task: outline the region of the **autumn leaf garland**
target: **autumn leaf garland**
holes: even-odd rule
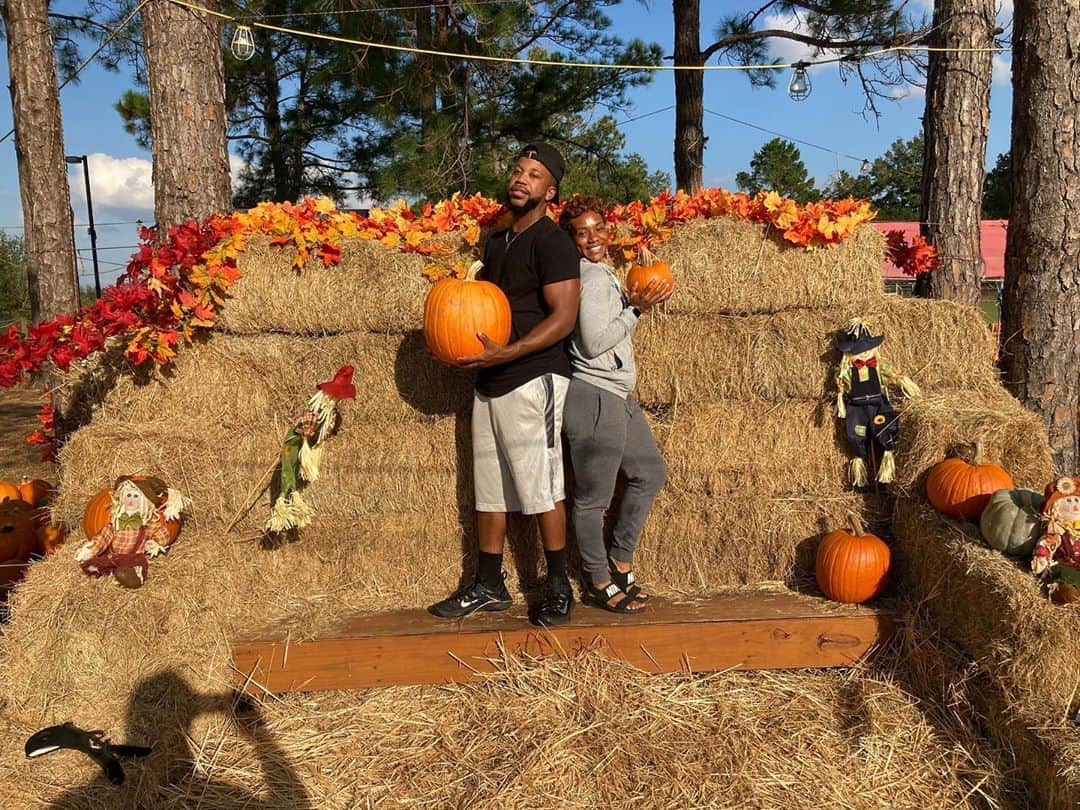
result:
[[[141,229],[141,243],[120,279],[93,304],[21,332],[14,324],[0,334],[0,388],[12,387],[50,362],[64,372],[75,362],[103,350],[111,338],[125,340],[124,353],[137,366],[149,361],[160,367],[171,361],[181,342],[190,342],[198,330],[213,327],[230,288],[243,276],[236,263],[252,236],[267,236],[272,245],[296,249],[291,268],[301,272],[313,257],[326,268],[340,263],[342,239],[375,241],[389,249],[448,259],[476,247],[483,229],[505,224],[509,213],[501,203],[478,195],[454,197],[425,205],[416,213],[403,200],[391,208],[373,209],[367,216],[338,210],[328,198],[309,198],[297,203],[263,203],[249,210],[176,225],[162,239],[155,229]],[[711,188],[692,194],[666,192],[648,201],[615,206],[608,213],[608,220],[618,225],[614,248],[628,260],[668,239],[676,226],[694,219],[727,216],[769,225],[786,241],[811,250],[839,243],[875,215],[868,202],[847,199],[800,205],[771,191],[753,196]],[[897,231],[888,235],[889,259],[912,275],[936,266],[935,250],[918,236],[911,245]],[[53,413],[42,410],[42,430],[35,432],[33,441],[47,445]],[[457,270],[432,264],[424,273],[432,282]],[[431,237],[459,231],[461,243],[439,242]]]

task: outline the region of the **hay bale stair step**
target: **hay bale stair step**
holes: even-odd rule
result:
[[[575,651],[596,645],[607,654],[648,672],[705,672],[732,668],[755,669],[846,667],[895,634],[900,620],[890,608],[841,605],[792,592],[721,593],[695,602],[654,599],[645,615],[625,617],[578,604],[570,625],[543,629],[528,624],[522,603],[503,614],[476,614],[459,621],[440,620],[419,609],[355,614],[315,638],[297,641],[295,629],[279,628],[233,641],[236,686],[252,694],[347,689],[412,684],[430,684],[471,681],[491,672],[501,655],[522,652],[533,655]]]

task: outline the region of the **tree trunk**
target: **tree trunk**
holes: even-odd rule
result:
[[[1002,364],[1007,386],[1026,406],[1042,415],[1048,426],[1055,467],[1059,474],[1075,474],[1080,466],[1080,438],[1077,421],[1080,404],[1080,340],[1076,339],[1080,316],[1080,84],[1077,80],[1076,43],[1080,42],[1080,9],[1075,0],[1016,0],[1013,39],[1012,201],[1005,262]]]
[[[231,210],[231,188],[225,134],[224,78],[218,19],[162,0],[146,4],[141,13],[147,64],[152,139],[155,216],[159,230],[192,219],[200,220],[217,211]],[[219,4],[214,0],[202,4],[216,11]]]
[[[983,264],[980,248],[981,201],[985,174],[985,156],[989,118],[989,98],[992,69],[992,52],[934,52],[929,53],[924,122],[924,155],[921,215],[923,236],[937,248],[941,268],[927,275],[926,291],[930,296],[975,304],[979,301]],[[935,0],[933,47],[992,48],[995,23],[995,0]]]
[[[47,14],[47,0],[9,0],[2,5],[7,39],[16,152],[22,205],[31,318],[34,323],[77,310],[79,305],[70,196],[66,167],[53,45]]]
[[[702,187],[703,150],[705,141],[703,129],[703,72],[696,70],[674,70],[675,94],[675,141],[674,158],[676,187],[692,194]],[[673,0],[675,34],[674,65],[703,65],[700,43],[700,0]]]

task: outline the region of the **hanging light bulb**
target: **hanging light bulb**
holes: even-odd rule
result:
[[[860,174],[865,175],[870,174],[872,167],[870,161],[867,159],[863,159],[860,168]]]
[[[798,101],[805,100],[810,94],[812,87],[809,77],[806,71],[808,64],[807,62],[798,62],[793,65],[794,71],[790,81],[788,89],[789,95],[792,99]]]
[[[255,45],[251,28],[246,25],[238,25],[235,29],[232,37],[230,49],[233,56],[237,59],[243,61],[251,60],[255,53]]]

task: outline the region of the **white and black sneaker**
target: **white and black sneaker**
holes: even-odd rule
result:
[[[478,580],[467,587],[439,602],[429,606],[428,611],[436,616],[444,618],[460,618],[479,610],[490,612],[505,611],[511,607],[512,599],[503,581],[494,589]]]
[[[563,625],[569,621],[573,605],[573,593],[569,580],[563,576],[558,578],[550,578],[545,582],[542,599],[531,619],[535,625],[548,626]]]

